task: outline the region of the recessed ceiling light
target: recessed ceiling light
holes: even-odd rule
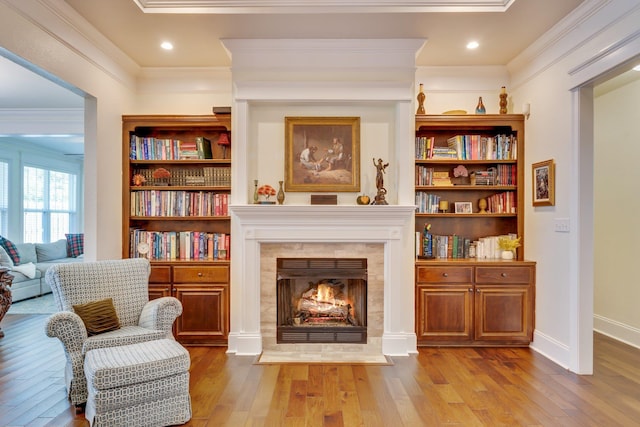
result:
[[[633,70],[638,71],[640,71],[640,64],[634,67],[633,66]]]
[[[471,41],[466,45],[467,49],[473,50],[479,47],[479,43],[476,41]]]
[[[173,44],[171,42],[165,41],[166,42],[162,42],[161,47],[163,49],[168,50],[172,50],[173,48]]]

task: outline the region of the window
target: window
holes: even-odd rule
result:
[[[24,242],[51,242],[65,238],[65,233],[72,231],[71,227],[75,222],[77,213],[76,186],[77,175],[73,174],[33,167],[24,167],[23,173],[24,191]]]
[[[7,162],[0,161],[0,235],[7,236],[8,228],[8,172],[9,166]]]

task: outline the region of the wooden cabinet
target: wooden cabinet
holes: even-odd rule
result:
[[[472,345],[479,346],[502,345],[528,345],[533,338],[535,306],[535,263],[524,261],[463,261],[447,262],[421,261],[416,264],[416,329],[420,345]]]
[[[230,217],[228,213],[228,201],[231,190],[231,160],[229,156],[230,116],[152,116],[123,116],[123,257],[147,257],[152,263],[149,290],[150,299],[173,295],[183,303],[183,312],[176,322],[173,333],[182,344],[210,345],[226,344],[229,327],[229,293]]]
[[[176,264],[172,263],[155,262],[152,266],[149,289],[150,298],[154,298],[171,295],[180,300],[183,306],[183,313],[176,321],[174,328],[174,335],[178,341],[184,344],[211,345],[225,345],[227,342],[229,327],[229,264],[198,262]]]

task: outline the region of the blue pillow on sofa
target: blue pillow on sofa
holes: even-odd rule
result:
[[[20,262],[15,265],[23,264],[31,262],[33,263],[37,263],[37,258],[35,244],[33,243],[20,243],[15,245],[20,255]]]
[[[67,243],[66,239],[62,239],[51,243],[36,243],[37,262],[41,262],[62,259],[67,257]]]

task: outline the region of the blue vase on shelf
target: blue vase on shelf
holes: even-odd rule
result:
[[[476,107],[475,112],[477,114],[485,114],[486,112],[486,110],[482,100],[482,97],[479,97],[478,103]]]

